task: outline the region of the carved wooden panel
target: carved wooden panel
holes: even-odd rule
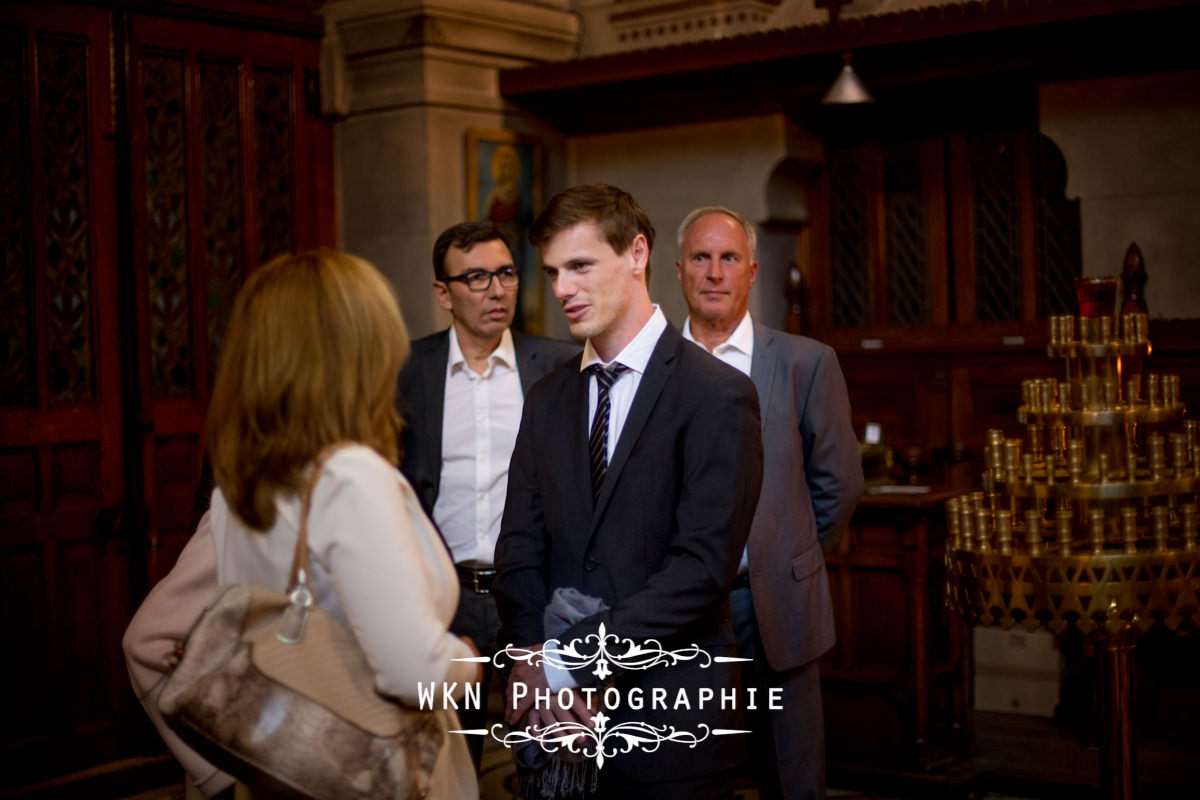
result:
[[[250,30],[136,15],[131,18],[130,46],[135,67],[131,101],[132,128],[143,134],[133,141],[133,191],[145,223],[135,226],[134,255],[142,293],[138,300],[139,371],[143,377],[142,414],[149,422],[144,448],[143,475],[150,520],[147,572],[150,583],[166,572],[192,532],[192,501],[204,446],[204,417],[225,330],[237,291],[254,267],[276,254],[333,242],[330,229],[319,221],[329,198],[315,196],[329,166],[324,130],[329,125],[306,114],[304,75],[316,64],[317,41]]]
[[[37,448],[30,446],[26,447],[0,449],[0,514],[7,512],[25,512],[34,511],[37,506],[39,492],[37,479],[39,474]]]
[[[808,333],[822,339],[855,330],[866,338],[885,333],[892,341],[910,334],[913,343],[940,329],[947,338],[956,335],[950,325],[1029,323],[1073,308],[1073,280],[1079,274],[1080,250],[1078,201],[1065,199],[1065,162],[1052,142],[1021,123],[1019,112],[1012,123],[968,126],[970,133],[951,130],[933,120],[926,125],[935,129],[917,136],[898,124],[895,132],[882,122],[877,139],[846,145],[841,137],[865,138],[863,130],[828,134],[824,167],[808,192],[817,226],[810,240],[806,273]]]
[[[928,324],[931,320],[929,269],[928,213],[920,142],[911,141],[889,145],[883,150],[885,234],[888,324],[903,326]]]
[[[812,186],[813,218],[822,229],[813,235],[809,274],[808,317],[816,323],[812,332],[821,338],[824,329],[903,329],[945,324],[949,321],[945,155],[943,138],[937,135],[849,145],[827,144],[825,169]]]
[[[292,251],[295,245],[292,208],[295,186],[293,134],[295,108],[293,76],[289,70],[259,68],[254,71],[256,190],[258,201],[258,225],[259,261],[264,262],[276,255]]]
[[[121,427],[121,357],[118,340],[113,85],[108,9],[49,1],[6,4],[0,39],[0,207],[0,481],[0,637],[11,646],[0,675],[4,685],[0,723],[0,761],[6,765],[5,787],[46,779],[128,753],[131,740],[121,723],[131,704],[120,653],[120,635],[129,619],[128,556],[108,523],[125,497]]]
[[[27,80],[27,57],[26,44],[20,31],[0,29],[0,183],[5,189],[0,195],[0,307],[5,311],[0,317],[0,406],[30,407],[35,403],[37,376],[34,360],[36,348],[32,326],[32,307],[35,302],[30,243],[30,187],[26,171],[29,142],[29,124],[26,88]]]
[[[57,445],[51,448],[50,482],[50,501],[53,507],[61,508],[73,506],[98,504],[102,499],[101,470],[101,452],[98,442],[76,442]]]
[[[53,405],[60,406],[87,403],[94,399],[91,239],[89,197],[90,193],[88,95],[87,42],[44,35],[39,38],[37,50],[39,131],[42,148],[41,166],[46,196],[43,236],[46,295],[45,317],[48,340],[49,395]]]
[[[187,104],[185,94],[184,60],[181,54],[162,55],[154,54],[142,58],[140,65],[144,121],[146,282],[150,363],[149,372],[153,394],[157,397],[181,397],[193,394],[193,354],[191,328],[191,271],[189,241],[187,181]]]
[[[983,322],[1006,322],[1020,319],[1021,283],[1018,198],[1018,183],[1015,138],[1011,133],[973,135],[967,141],[972,181],[973,223],[976,319]]]
[[[865,327],[872,322],[874,304],[868,246],[871,239],[867,211],[871,188],[868,178],[868,155],[865,147],[831,149],[828,155],[830,232],[830,268],[832,292],[832,321],[834,328]]]
[[[245,277],[244,218],[242,207],[241,172],[244,161],[239,134],[241,123],[239,95],[240,68],[236,61],[204,59],[199,66],[201,140],[204,144],[202,201],[206,283],[205,306],[209,352],[209,380],[213,378],[222,340],[235,295]]]
[[[259,257],[259,232],[266,231],[274,249],[333,244],[332,175],[328,124],[305,114],[305,73],[317,65],[319,17],[278,7],[248,31],[208,24],[238,4],[175,4],[171,19],[149,17],[160,3],[118,13],[106,5],[48,0],[8,0],[0,27],[0,322],[0,635],[20,657],[0,659],[0,761],[6,768],[2,791],[132,755],[147,723],[131,694],[120,648],[120,636],[146,587],[145,563],[132,570],[130,554],[142,554],[141,504],[171,529],[160,551],[154,526],[146,559],[155,578],[169,567],[191,531],[189,515],[203,440],[203,417],[213,366],[234,294]],[[133,314],[131,335],[122,339],[118,312]],[[258,171],[253,155],[261,149],[267,163]],[[292,33],[267,33],[274,20]],[[259,187],[277,195],[260,204]],[[118,221],[118,208],[134,216]],[[200,13],[210,22],[187,21]],[[122,430],[133,419],[139,430]]]

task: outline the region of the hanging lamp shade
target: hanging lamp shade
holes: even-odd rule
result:
[[[824,104],[850,104],[873,103],[874,99],[861,80],[851,65],[851,54],[847,53],[842,56],[844,63],[836,79],[820,102]]]

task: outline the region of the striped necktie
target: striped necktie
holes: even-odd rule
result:
[[[607,463],[607,446],[610,411],[610,389],[622,373],[629,369],[623,365],[617,363],[607,368],[599,364],[594,364],[587,369],[597,380],[597,405],[590,432],[589,445],[593,498],[595,502],[598,498],[605,478]]]

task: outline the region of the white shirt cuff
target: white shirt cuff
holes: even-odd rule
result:
[[[556,666],[544,659],[542,664],[547,684],[552,691],[557,692],[563,688],[571,689],[576,688],[580,685],[574,678],[570,670]],[[558,639],[550,639],[544,643],[543,650],[557,649],[561,646]]]

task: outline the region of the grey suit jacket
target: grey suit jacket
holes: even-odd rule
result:
[[[853,431],[846,385],[833,349],[815,340],[777,331],[755,322],[751,373],[761,408],[764,460],[762,489],[748,541],[750,583],[760,635],[770,666],[781,671],[804,665],[827,651],[836,639],[824,554],[846,527],[863,487],[860,446]]]
[[[397,405],[404,423],[402,434],[403,451],[401,470],[414,488],[426,513],[431,516],[440,488],[444,399],[446,372],[449,355],[449,330],[443,330],[412,342],[412,355],[398,377]],[[525,335],[514,331],[513,336],[518,372],[523,394],[527,396],[533,384],[564,362],[581,352],[581,346],[545,338]]]

